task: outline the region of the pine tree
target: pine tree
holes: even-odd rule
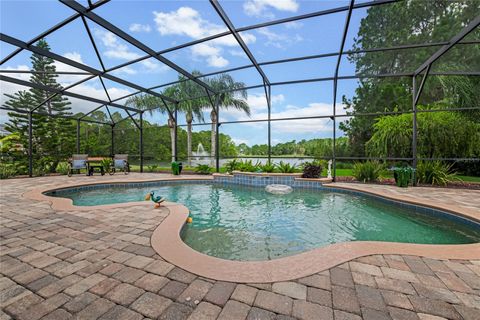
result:
[[[72,120],[59,117],[51,117],[42,115],[34,114],[32,118],[33,144],[33,155],[36,156],[35,166],[39,172],[48,171],[53,172],[59,161],[66,159],[73,152],[74,146],[74,129]],[[72,114],[70,104],[67,98],[61,95],[57,95],[49,99],[54,93],[44,90],[31,87],[28,91],[24,90],[16,93],[12,95],[6,94],[9,100],[5,102],[5,106],[16,110],[29,111],[47,100],[47,102],[39,107],[36,112],[59,116],[67,116]],[[32,83],[46,86],[57,89],[62,89],[62,87],[57,81],[56,67],[53,59],[34,53],[31,57],[32,69],[33,73],[30,79]],[[13,111],[8,113],[9,121],[6,125],[6,130],[13,133],[18,133],[25,150],[28,145],[28,114]],[[45,39],[40,39],[36,45],[38,47],[45,50],[51,50]],[[19,159],[20,162],[25,162],[27,159]]]

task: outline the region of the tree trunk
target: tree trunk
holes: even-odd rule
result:
[[[187,130],[187,155],[188,159],[187,160],[188,166],[191,166],[192,164],[192,124],[193,118],[192,114],[187,112],[186,114]]]
[[[211,165],[212,167],[215,166],[216,156],[216,125],[218,118],[217,120],[217,115],[215,111],[212,111],[210,115],[211,117],[212,126],[211,131]]]
[[[171,141],[171,161],[174,162],[175,160],[175,155],[176,151],[175,144],[175,120],[171,118],[168,121],[168,125],[170,129]]]
[[[193,123],[189,122],[187,124],[187,150],[188,162],[187,160],[188,166],[191,166],[192,162],[192,124]]]

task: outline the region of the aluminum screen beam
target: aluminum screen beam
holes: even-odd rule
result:
[[[480,25],[480,15],[474,19],[466,26],[445,45],[436,52],[421,65],[414,73],[415,77],[417,75],[433,63],[445,53],[472,31]]]
[[[412,77],[414,73],[408,72],[404,73],[378,74],[361,74],[349,76],[338,76],[337,79],[340,80],[365,79],[372,78],[408,77]],[[336,78],[332,77],[324,77],[322,78],[316,78],[295,80],[278,82],[274,82],[269,85],[273,86],[286,85],[296,84],[317,82],[332,81]],[[430,72],[430,75],[443,76],[480,76],[480,72],[474,71],[467,71],[463,72],[459,71],[454,71],[450,72]],[[236,91],[241,90],[247,90],[261,88],[265,85],[260,84],[235,89],[220,91],[219,94],[223,93]],[[205,96],[199,96],[186,99],[179,101],[180,102],[207,97]]]
[[[388,74],[366,75],[340,76],[337,77],[338,80],[363,79],[361,78],[376,78],[399,77],[411,77],[413,73],[396,73],[392,74]],[[273,86],[286,85],[306,83],[317,82],[330,81],[334,81],[335,77],[324,77],[322,78],[316,78],[295,80],[278,82],[274,82],[269,85]],[[253,89],[260,88],[264,87],[263,83],[258,85],[254,85],[235,89],[225,90],[218,92],[219,94],[224,93],[232,92],[242,90],[248,90]],[[180,102],[189,101],[189,100],[202,98],[207,96],[200,96],[178,101]]]
[[[1,68],[0,73],[4,73],[23,74],[45,74],[64,75],[91,75],[90,73],[86,72],[79,72],[59,71],[52,72],[46,71],[24,70],[14,70],[2,69]]]
[[[101,100],[96,98],[86,96],[62,90],[57,88],[51,88],[51,87],[14,78],[8,77],[0,74],[0,80],[28,87],[35,88],[41,90],[48,91],[59,94],[83,100],[89,101],[103,105],[108,105],[122,109],[131,111],[135,112],[139,112],[140,110],[133,108],[128,107],[118,104],[106,101]]]
[[[59,29],[80,17],[80,14],[76,14],[72,15],[59,23],[43,32],[29,41],[27,42],[30,46],[31,45]],[[19,53],[24,49],[22,48],[18,48],[10,54],[0,61],[0,65],[2,65],[8,61]],[[111,0],[100,0],[102,1],[98,1],[93,5],[88,10],[92,10],[99,7],[104,4],[110,1]]]
[[[249,59],[258,71],[264,82],[268,85],[271,83],[268,78],[258,64],[254,56],[248,48],[246,44],[236,30],[231,21],[217,0],[210,0],[211,5],[212,5],[220,17],[240,46]]]
[[[340,48],[338,54],[333,83],[333,115],[331,119],[333,120],[333,147],[332,151],[333,157],[333,182],[336,178],[336,107],[337,93],[338,75],[345,43],[349,28],[350,21],[355,0],[351,0],[348,13],[345,22]]]
[[[89,80],[95,77],[96,76],[90,76],[86,78],[72,84],[68,86],[61,89],[60,88],[60,92],[55,93],[50,96],[43,101],[39,104],[30,110],[33,111],[34,111],[41,107],[63,92],[73,87]]]
[[[103,107],[105,106],[103,105],[100,106],[95,108],[96,109],[91,110],[82,116],[77,119],[80,120],[81,120],[88,116],[92,114],[96,111],[102,108]]]
[[[271,21],[239,28],[235,29],[237,33],[250,30],[296,21],[300,20],[313,18],[336,13],[347,11],[350,6],[344,6],[340,7],[330,9],[318,11],[306,14]],[[161,55],[170,52],[181,49],[212,40],[232,34],[229,30],[221,33],[185,43],[180,45],[156,52],[156,53]],[[402,1],[404,0],[377,0],[375,1],[371,1],[354,5],[354,9],[369,7]],[[109,72],[149,58],[150,54],[136,59],[111,68],[106,71]]]
[[[87,72],[93,75],[102,76],[108,79],[126,86],[143,92],[151,94],[155,96],[162,97],[167,100],[171,102],[176,102],[172,99],[138,85],[109,74],[105,73],[101,71],[68,58],[62,56],[47,50],[45,50],[36,46],[30,45],[20,40],[2,33],[0,33],[0,40],[15,46],[25,49],[43,56],[48,57],[73,67]]]
[[[343,51],[341,55],[358,54],[365,53],[382,52],[411,49],[420,48],[425,48],[445,45],[449,42],[437,42],[435,43],[429,43],[405,45],[402,45],[390,47],[377,48],[354,50]],[[259,62],[258,65],[260,66],[292,62],[330,57],[338,56],[339,52],[331,52],[329,53],[296,57],[269,61]],[[208,73],[196,77],[198,78],[202,78],[216,75],[231,72],[242,70],[254,67],[253,63],[241,66]],[[189,80],[179,80],[164,84],[163,84],[149,88],[150,89],[156,89],[184,82]],[[467,45],[474,44],[480,44],[480,39],[475,41],[470,41],[460,42],[458,43]]]
[[[45,112],[31,112],[27,110],[16,109],[0,106],[0,109],[3,110],[26,114],[32,113],[34,115],[44,116],[49,117],[56,118],[60,118],[72,120],[85,122],[98,124],[105,125],[111,125],[108,123],[106,123],[98,121],[86,119],[82,120],[80,120],[73,116],[60,115],[44,113]]]
[[[207,84],[202,81],[197,79],[191,74],[176,64],[157,53],[152,49],[114,25],[97,15],[93,12],[84,7],[80,4],[73,0],[59,0],[64,4],[72,9],[76,11],[83,16],[88,18],[97,24],[141,50],[148,54],[149,56],[154,58],[188,78],[210,91],[213,92],[215,91]]]

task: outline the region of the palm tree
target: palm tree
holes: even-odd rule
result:
[[[250,117],[250,107],[246,101],[248,94],[246,90],[242,89],[246,85],[242,82],[236,82],[229,74],[222,74],[208,81],[213,90],[218,93],[216,97],[218,104],[219,102],[218,109],[225,109],[232,108],[243,111]],[[212,125],[211,136],[211,163],[213,167],[215,162],[216,146],[216,132],[218,119],[218,115],[216,109],[212,108],[210,115]]]
[[[210,102],[206,97],[202,97],[204,92],[202,87],[180,75],[178,84],[170,86],[163,91],[163,95],[173,98],[180,102],[178,106],[179,110],[185,112],[187,127],[187,144],[188,164],[191,165],[192,151],[192,123],[195,117],[200,121],[203,121],[203,110],[211,108]],[[214,91],[219,93],[216,97],[221,109],[233,108],[244,111],[250,117],[250,109],[246,101],[247,95],[247,91],[242,89],[246,85],[241,82],[235,82],[231,75],[223,74],[208,81]],[[170,129],[171,139],[172,161],[174,161],[175,147],[175,128],[176,124],[174,116],[164,105],[160,98],[147,94],[142,94],[129,98],[126,103],[133,105],[139,109],[146,110],[151,114],[156,110],[168,115],[168,125]],[[216,127],[218,120],[217,112],[212,107],[210,115],[212,124],[211,139],[211,145],[212,167],[214,163],[216,150]],[[197,71],[193,71],[192,74],[197,77],[202,74]],[[195,97],[200,97],[202,98],[191,99]]]
[[[134,96],[127,99],[126,105],[132,105],[141,110],[146,110],[151,116],[155,111],[159,111],[163,114],[167,113],[168,117],[168,125],[170,129],[171,140],[172,162],[175,161],[175,130],[176,124],[174,116],[172,112],[166,108],[162,101],[159,97],[148,94],[141,94]],[[170,87],[164,90],[163,95],[168,96],[173,98],[175,94],[175,87]]]
[[[191,166],[192,154],[192,123],[195,118],[200,121],[204,122],[203,113],[204,106],[209,102],[204,98],[191,99],[195,97],[201,97],[203,94],[203,88],[194,82],[185,78],[184,76],[179,76],[179,82],[176,86],[176,99],[180,101],[179,110],[184,111],[187,125],[187,149],[188,165]],[[191,74],[197,77],[201,75],[201,73],[197,71],[193,71]]]

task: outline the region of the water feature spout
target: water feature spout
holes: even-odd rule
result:
[[[196,152],[192,152],[192,154],[195,158],[195,164],[205,164],[202,162],[207,161],[208,161],[208,157],[206,160],[205,158],[209,156],[209,152],[205,151],[204,147],[202,143],[199,143],[197,147],[197,151]]]

